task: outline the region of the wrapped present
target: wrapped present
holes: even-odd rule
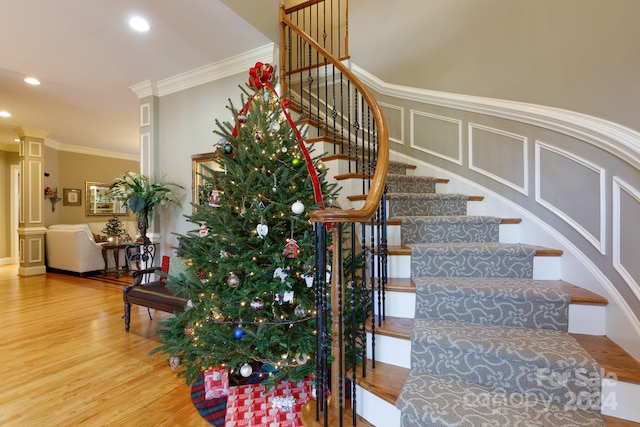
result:
[[[261,384],[253,384],[230,387],[227,402],[227,409],[225,419],[225,427],[257,426],[280,427],[302,427],[299,414],[302,407],[311,397],[311,383],[308,379],[297,383],[288,381],[279,383],[276,387],[266,387]]]
[[[228,372],[225,368],[219,367],[221,368],[210,369],[204,372],[204,377],[205,399],[209,400],[222,397],[228,395],[229,385]]]

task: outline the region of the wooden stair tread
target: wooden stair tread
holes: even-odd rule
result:
[[[563,253],[563,251],[559,249],[555,249],[536,246],[525,245],[529,247],[535,248],[536,251],[535,256],[561,256]],[[389,256],[394,255],[411,255],[411,248],[406,246],[388,246],[387,248]],[[373,254],[377,254],[377,249],[375,249]]]
[[[602,418],[606,427],[625,427],[640,426],[640,423],[613,417],[609,416],[602,415]]]
[[[372,367],[372,361],[368,359],[367,362],[366,376],[362,377],[358,376],[357,384],[364,389],[369,391],[389,403],[395,405],[398,397],[406,380],[410,369],[376,361],[376,366],[374,370]]]
[[[403,292],[411,293],[415,293],[415,284],[411,278],[388,278],[387,280],[386,291]]]
[[[405,318],[386,316],[380,325],[376,322],[375,329],[376,334],[402,339],[409,339],[414,325],[414,318]],[[366,328],[367,332],[371,332],[372,328],[372,320],[370,316],[366,323]]]
[[[548,286],[555,289],[566,293],[571,296],[571,303],[578,304],[585,304],[604,305],[608,304],[608,299],[591,291],[562,280],[544,280],[543,283]]]
[[[606,336],[597,336],[582,334],[571,334],[596,360],[605,370],[605,372],[622,381],[638,384],[640,384],[640,362],[628,353],[621,347]]]
[[[608,304],[608,299],[591,291],[562,280],[535,280],[551,288],[564,292],[570,296],[572,304],[581,304],[604,305]],[[386,291],[413,293],[415,292],[415,285],[412,278],[387,278]]]

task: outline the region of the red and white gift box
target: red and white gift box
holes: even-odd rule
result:
[[[204,372],[204,379],[205,399],[209,400],[226,396],[229,390],[228,371],[224,368],[218,368],[214,369],[210,369]]]
[[[254,426],[277,427],[302,427],[299,414],[302,407],[311,397],[311,389],[310,380],[297,382],[281,382],[274,388],[258,384],[254,384],[230,387],[228,396],[225,423],[225,427],[244,427]],[[290,401],[295,402],[291,407],[279,407],[283,397],[291,397]]]

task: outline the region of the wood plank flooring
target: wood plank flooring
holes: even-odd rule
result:
[[[124,332],[123,318],[122,287],[71,276],[51,274],[18,278],[16,266],[0,266],[0,300],[4,302],[0,315],[0,343],[2,366],[0,370],[0,426],[188,426],[211,426],[198,413],[190,400],[190,388],[167,365],[165,355],[148,356],[148,352],[158,346],[158,336],[154,333],[159,319],[166,318],[167,314],[153,311],[154,320],[150,322],[146,309],[133,306],[131,332]]]
[[[0,300],[4,302],[0,315],[0,323],[3,327],[0,337],[2,367],[0,371],[0,425],[14,427],[101,426],[167,426],[202,427],[211,426],[198,413],[190,400],[190,388],[167,365],[165,355],[148,356],[148,352],[159,345],[159,338],[155,332],[158,322],[170,315],[152,311],[154,320],[149,320],[146,309],[134,306],[132,310],[131,332],[124,332],[122,286],[88,279],[52,273],[19,278],[16,266],[0,266]],[[394,402],[399,390],[383,391],[385,386],[400,384],[401,375],[394,371],[390,377],[384,377],[384,368],[371,375],[365,388],[374,388]],[[607,427],[638,425],[620,420],[607,418]]]

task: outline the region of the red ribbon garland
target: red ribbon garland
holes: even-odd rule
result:
[[[301,135],[295,123],[288,113],[286,107],[290,104],[290,100],[286,99],[281,102],[282,110],[290,126],[294,131],[301,150],[305,159],[308,171],[312,181],[315,199],[316,203],[322,203],[322,193],[318,177],[317,172],[313,166],[312,160]],[[250,69],[249,86],[257,92],[265,86],[270,90],[279,98],[270,81],[273,76],[273,65],[258,62]],[[253,94],[238,113],[245,114],[249,109],[249,105],[256,94]],[[238,134],[239,121],[237,122],[232,132],[232,136],[236,138]],[[320,209],[324,209],[324,205],[320,205]]]

